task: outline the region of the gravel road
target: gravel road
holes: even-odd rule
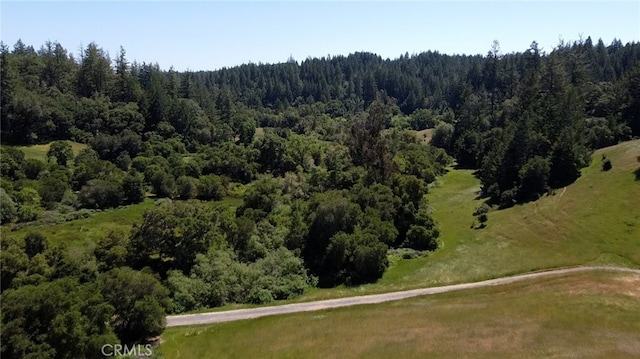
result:
[[[166,327],[217,323],[255,318],[266,316],[292,313],[313,311],[364,304],[371,304],[404,299],[419,296],[469,289],[508,284],[538,278],[579,272],[598,271],[615,271],[633,273],[640,275],[640,270],[616,267],[596,266],[592,267],[578,267],[557,269],[530,273],[476,282],[394,292],[379,294],[358,296],[335,299],[257,308],[195,314],[168,316]]]

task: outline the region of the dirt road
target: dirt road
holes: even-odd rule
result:
[[[203,324],[216,323],[255,318],[272,315],[312,311],[357,305],[378,303],[404,299],[413,297],[483,287],[501,285],[538,278],[579,272],[596,271],[617,271],[633,273],[640,275],[640,270],[616,267],[597,266],[593,267],[584,267],[564,268],[518,275],[476,282],[419,289],[378,294],[309,302],[266,307],[206,313],[170,316],[167,317],[167,327]]]

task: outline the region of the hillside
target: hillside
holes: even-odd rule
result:
[[[484,229],[470,229],[473,220],[472,213],[479,203],[475,197],[479,188],[478,182],[473,179],[471,171],[455,170],[444,176],[429,196],[431,205],[434,209],[434,217],[440,222],[443,235],[444,248],[429,259],[427,265],[421,272],[436,282],[476,279],[544,268],[582,264],[594,261],[611,261],[615,263],[636,266],[640,265],[640,184],[633,173],[640,165],[636,159],[640,153],[640,139],[595,151],[591,164],[582,171],[582,176],[574,183],[536,201],[489,213],[488,226]],[[604,154],[613,162],[613,169],[607,172],[601,171],[601,159]]]

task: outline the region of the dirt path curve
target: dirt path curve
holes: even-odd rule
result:
[[[255,318],[272,315],[322,310],[326,309],[365,304],[371,304],[404,299],[419,296],[469,289],[508,284],[538,278],[572,273],[594,271],[615,271],[633,273],[640,275],[640,270],[619,267],[597,266],[589,267],[584,266],[580,267],[563,268],[505,277],[477,282],[459,284],[394,292],[379,294],[358,296],[293,304],[256,308],[194,314],[167,316],[167,327],[215,323]]]

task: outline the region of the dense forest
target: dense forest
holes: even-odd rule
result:
[[[48,42],[37,50],[19,41],[12,48],[0,44],[1,118],[0,197],[3,232],[1,240],[2,356],[42,358],[95,357],[104,343],[140,343],[163,332],[165,315],[234,303],[262,303],[295,297],[311,286],[354,285],[378,280],[387,268],[389,251],[409,257],[437,249],[440,231],[425,197],[430,187],[452,164],[476,170],[489,205],[500,208],[535,199],[577,179],[594,150],[640,135],[640,44],[615,40],[609,45],[589,39],[559,44],[547,54],[534,42],[523,52],[502,54],[496,41],[485,56],[444,55],[434,51],[388,60],[369,52],[277,64],[249,64],[207,72],[164,71],[155,64],[128,62],[124,48],[114,59],[92,42],[76,58],[59,43]],[[93,213],[139,203],[150,197],[157,202],[128,233],[113,230],[80,254],[34,230],[22,238],[10,235],[16,229],[83,218]],[[27,157],[15,146],[50,143],[45,161]],[[426,144],[414,132],[432,128],[432,140]],[[243,199],[237,207],[224,202],[235,195]],[[71,142],[88,145],[75,155]],[[475,211],[482,223],[489,206]]]

